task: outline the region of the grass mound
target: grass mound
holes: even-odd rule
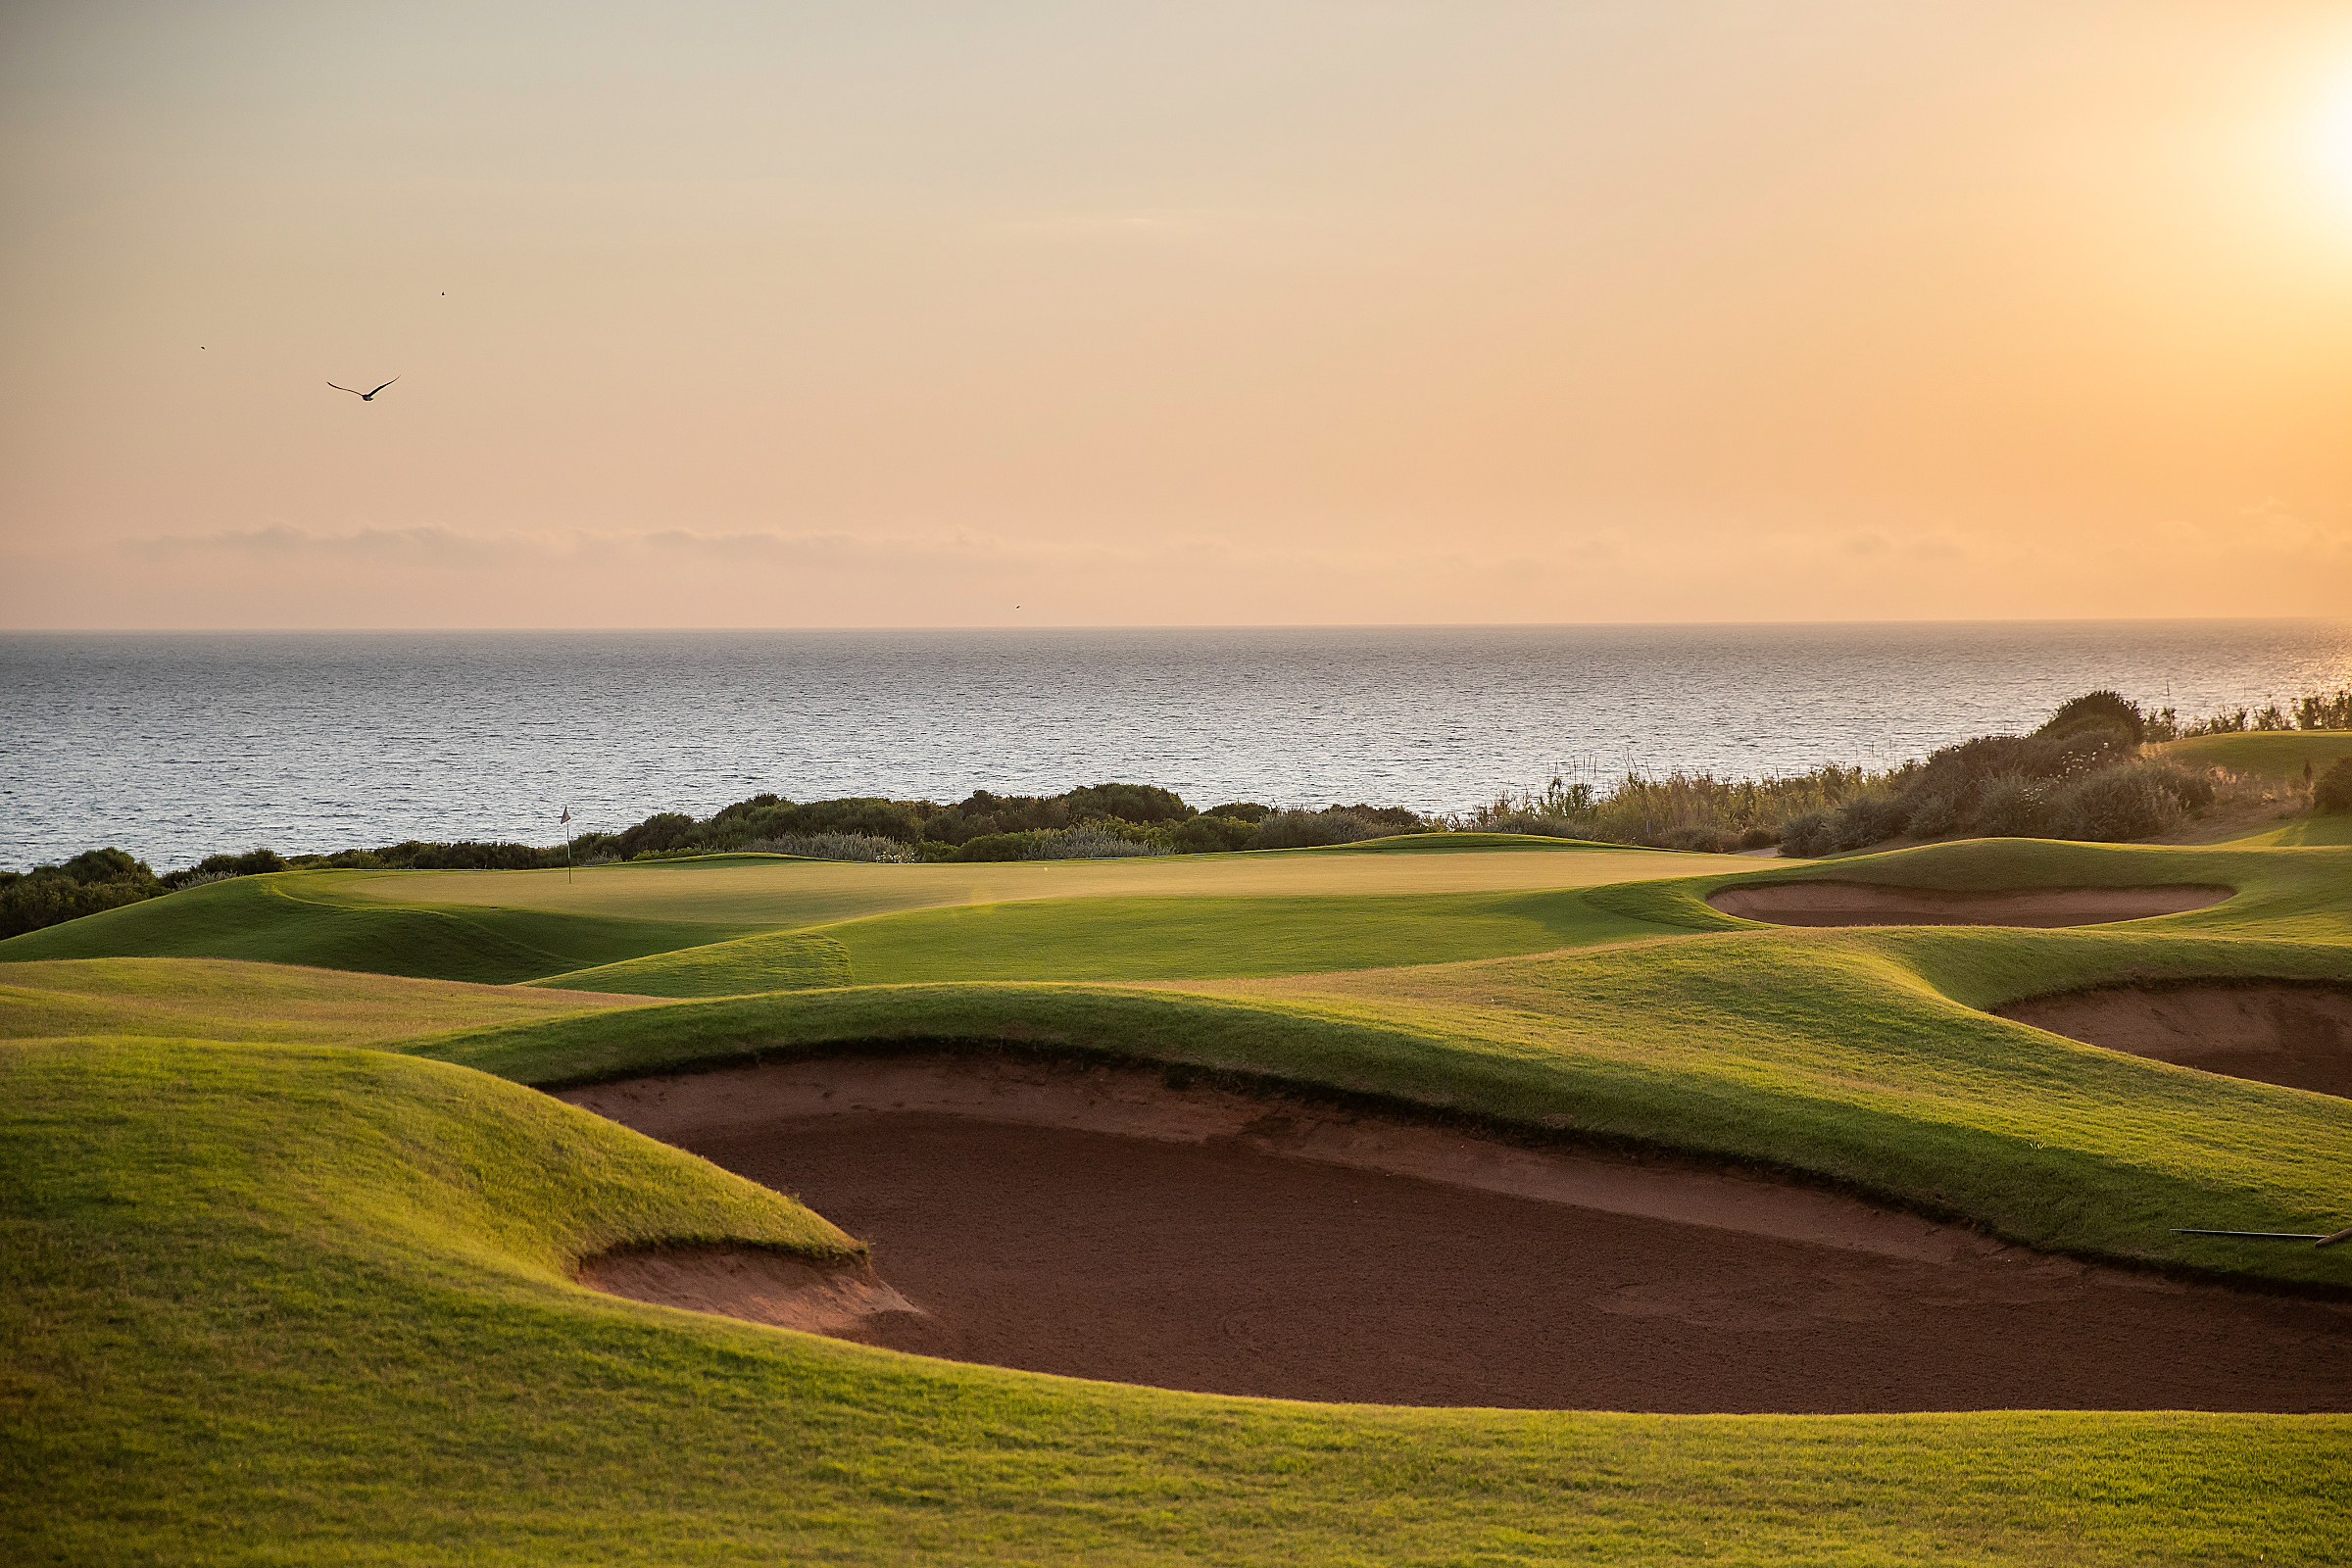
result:
[[[1804,1561],[2073,1561],[2093,1556],[2326,1558],[2335,1546],[2340,1455],[2352,1424],[2336,1418],[2237,1416],[1658,1417],[1322,1406],[1169,1394],[935,1362],[606,1298],[565,1283],[571,1258],[633,1239],[703,1231],[819,1250],[839,1242],[790,1202],[557,1103],[459,1069],[345,1049],[147,1042],[19,1043],[0,1052],[7,1079],[0,1169],[13,1199],[0,1217],[12,1485],[41,1504],[0,1514],[0,1549],[17,1561],[646,1562],[715,1560],[1427,1563],[1533,1559]]]
[[[1331,1407],[1178,1395],[924,1360],[603,1297],[568,1283],[577,1258],[651,1242],[728,1240],[839,1256],[855,1244],[799,1204],[521,1088],[751,1057],[940,1045],[1116,1054],[1402,1102],[1528,1128],[1673,1146],[1808,1175],[2054,1249],[2342,1293],[2352,1250],[2258,1249],[2170,1235],[2173,1224],[2317,1232],[2352,1219],[2352,1102],[2096,1050],[1987,1013],[2024,996],[2168,979],[2342,980],[2352,964],[2352,848],[2120,848],[2011,839],[1938,845],[1814,867],[1561,847],[1376,844],[1261,855],[997,867],[739,861],[561,872],[298,873],[219,883],[0,944],[0,1383],[10,1485],[39,1504],[0,1512],[0,1556],[26,1561],[1277,1560],[1309,1562],[2329,1560],[2337,1551],[2345,1418],[2116,1414],[1725,1418]],[[1958,889],[2219,884],[2235,895],[2199,912],[2067,930],[1763,928],[1707,907],[1707,893],[1742,881],[1817,878]],[[619,996],[340,972],[395,965],[631,989]]]
[[[713,940],[710,926],[518,908],[390,904],[348,895],[349,872],[285,872],[208,884],[0,942],[0,962],[116,956],[176,956],[246,959],[416,977],[505,984]],[[423,879],[444,873],[406,873]]]
[[[2352,757],[2352,730],[2305,731],[2238,732],[2189,737],[2146,746],[2147,756],[2184,767],[2203,768],[2216,766],[2265,779],[2299,782],[2306,764],[2319,774],[2338,760]]]

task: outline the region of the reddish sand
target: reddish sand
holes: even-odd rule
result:
[[[583,1278],[625,1295],[778,1322],[803,1309],[777,1301],[809,1284],[839,1336],[956,1359],[1178,1389],[1364,1402],[1681,1411],[1852,1411],[2038,1407],[2308,1411],[2352,1409],[2352,1303],[2266,1297],[2054,1259],[1838,1197],[1670,1161],[1527,1149],[1434,1127],[1197,1087],[1175,1092],[1150,1071],[928,1056],[779,1065],[574,1091],[564,1096],[797,1196],[872,1245],[874,1272],[910,1306],[859,1296],[879,1280],[780,1277],[772,1263],[718,1250],[662,1254],[665,1278],[594,1265]]]
[[[1964,892],[1824,881],[1742,885],[1720,890],[1706,901],[1722,912],[1760,921],[1806,927],[1935,924],[2053,928],[2121,921],[2208,907],[2231,896],[2230,888],[2186,885],[2130,888],[2060,888]]]
[[[2287,983],[2248,984],[2211,982],[2102,988],[2032,999],[1998,1009],[2000,1015],[2089,1044],[2217,1073],[2352,1098],[2352,987]]]

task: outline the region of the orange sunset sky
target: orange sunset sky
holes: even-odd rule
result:
[[[99,4],[0,9],[6,354],[0,362],[0,622],[15,628],[1200,624],[2344,614],[2352,604],[2352,7],[2337,3],[1686,3],[559,4]],[[329,389],[399,378],[370,404]]]

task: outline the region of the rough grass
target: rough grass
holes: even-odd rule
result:
[[[1674,1417],[1328,1406],[1171,1394],[937,1362],[601,1297],[564,1282],[570,1258],[620,1241],[684,1231],[819,1249],[839,1243],[794,1204],[565,1106],[457,1069],[335,1048],[45,1041],[0,1048],[6,1082],[0,1252],[8,1420],[0,1553],[18,1562],[1300,1562],[1304,1563],[2325,1561],[2340,1558],[2340,1465],[2352,1423],[2338,1418],[2090,1413],[1835,1417]]]

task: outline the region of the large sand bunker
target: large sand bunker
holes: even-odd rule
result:
[[[1520,1146],[1438,1126],[1195,1085],[1179,1091],[1156,1071],[974,1057],[930,1056],[781,1064],[574,1090],[564,1097],[802,1199],[872,1246],[873,1277],[808,1270],[825,1333],[956,1359],[1175,1389],[1361,1402],[1676,1411],[1846,1411],[2003,1407],[2352,1410],[2352,1306],[2175,1283],[2034,1253],[1838,1196],[1676,1161]],[[792,1266],[711,1250],[662,1254],[663,1280],[591,1268],[582,1278],[622,1294],[776,1322],[791,1317]]]
[[[2051,888],[1985,891],[1954,891],[1818,881],[1739,885],[1718,890],[1706,902],[1722,912],[1759,921],[1809,927],[1934,924],[2050,928],[2114,922],[2204,908],[2228,899],[2233,891],[2226,887],[2181,885],[2130,888]]]
[[[2352,986],[2282,982],[2251,984],[2220,981],[2099,988],[2031,999],[1997,1009],[2000,1015],[2089,1044],[2217,1073],[2352,1098]]]

